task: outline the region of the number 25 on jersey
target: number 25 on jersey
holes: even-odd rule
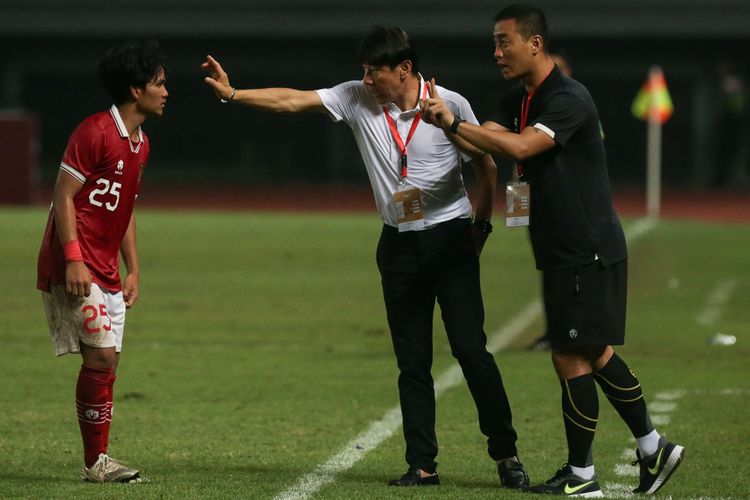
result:
[[[111,182],[107,179],[101,178],[97,180],[96,184],[102,187],[92,190],[89,196],[89,200],[91,204],[98,207],[105,206],[106,209],[110,211],[115,211],[119,203],[120,197],[120,190],[122,184],[115,182]],[[106,203],[102,200],[108,193],[114,197],[114,204],[107,200]]]

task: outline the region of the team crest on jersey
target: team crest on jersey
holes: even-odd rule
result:
[[[118,169],[114,172],[118,175],[122,175],[123,174],[124,164],[123,160],[119,160],[116,166],[116,169]]]

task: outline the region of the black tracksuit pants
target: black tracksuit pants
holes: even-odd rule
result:
[[[387,316],[400,374],[398,381],[400,403],[403,416],[403,430],[406,443],[406,460],[409,465],[430,472],[435,472],[438,447],[435,432],[435,397],[431,373],[432,357],[432,333],[434,305],[437,299],[453,355],[458,361],[476,405],[481,432],[488,437],[488,454],[496,460],[516,455],[516,433],[513,427],[510,407],[500,374],[493,356],[486,349],[487,338],[483,329],[484,313],[480,284],[479,263],[472,240],[470,219],[462,218],[442,223],[426,230],[400,233],[394,228],[384,225],[377,251],[377,261],[381,276]]]

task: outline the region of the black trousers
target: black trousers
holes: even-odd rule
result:
[[[403,430],[406,443],[406,460],[409,465],[430,472],[435,472],[438,447],[435,431],[435,397],[431,373],[433,312],[436,298],[440,308],[453,356],[457,359],[477,407],[480,430],[488,439],[488,453],[495,460],[516,455],[516,433],[513,427],[510,407],[499,370],[492,355],[486,348],[487,339],[483,329],[484,313],[480,284],[479,261],[476,255],[471,235],[470,219],[454,219],[427,230],[401,233],[389,226],[384,226],[377,250],[377,261],[381,276],[387,316],[399,370],[398,388],[403,418]]]

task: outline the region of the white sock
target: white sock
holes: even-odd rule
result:
[[[595,469],[593,465],[582,468],[570,465],[569,466],[574,474],[582,479],[589,480],[593,478],[595,474]]]
[[[647,435],[637,438],[636,439],[637,445],[640,452],[642,458],[647,457],[655,453],[658,449],[660,435],[655,429]]]

